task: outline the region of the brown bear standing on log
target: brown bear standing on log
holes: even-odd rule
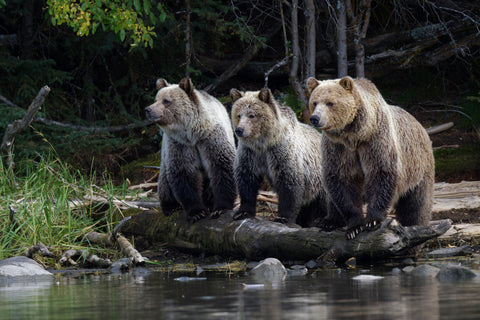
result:
[[[232,120],[238,140],[238,145],[235,164],[235,177],[241,201],[240,207],[234,212],[234,220],[243,219],[256,216],[256,204],[258,191],[265,176],[278,194],[279,202],[277,221],[284,223],[296,223],[304,227],[313,226],[324,218],[327,212],[326,195],[322,184],[321,171],[321,152],[317,147],[321,141],[321,134],[313,128],[298,121],[295,114],[289,107],[279,104],[274,98],[270,90],[265,88],[255,92],[241,92],[235,89],[231,89],[231,96],[234,103],[232,107]]]
[[[394,209],[398,220],[403,226],[426,225],[430,221],[433,196],[434,172],[434,159],[430,140],[425,130],[415,118],[399,107],[388,105],[374,84],[366,79],[354,79],[346,77],[341,79],[320,81],[310,77],[306,83],[311,94],[309,102],[311,113],[310,121],[313,126],[322,130],[323,179],[331,201],[329,213],[322,226],[326,230],[347,226],[347,238],[352,239],[364,228],[369,229],[385,219],[389,210]],[[363,215],[364,204],[366,204],[366,221]]]
[[[178,85],[174,84],[170,85],[163,79],[159,79],[156,84],[158,91],[154,103],[145,109],[147,117],[159,124],[163,131],[161,153],[161,159],[158,188],[159,196],[163,213],[169,215],[179,209],[180,204],[187,214],[189,220],[194,221],[207,217],[210,211],[212,216],[216,217],[226,209],[233,209],[236,192],[233,170],[235,154],[235,148],[233,132],[228,114],[224,106],[216,99],[205,92],[196,90],[189,78],[183,78]]]

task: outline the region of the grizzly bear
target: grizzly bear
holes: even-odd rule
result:
[[[158,182],[158,193],[162,210],[166,215],[170,215],[181,206],[187,214],[188,219],[194,222],[200,219],[207,217],[210,212],[213,217],[217,217],[226,209],[233,209],[233,205],[236,195],[236,190],[233,170],[235,155],[234,135],[229,116],[224,106],[216,99],[205,92],[194,89],[190,78],[184,78],[178,84],[168,84],[166,80],[162,79],[157,80],[156,84],[158,92],[154,103],[146,108],[146,116],[157,123],[163,131],[161,150],[161,161]]]
[[[431,218],[434,178],[434,160],[431,143],[427,132],[417,120],[402,108],[387,104],[374,84],[366,79],[353,79],[347,76],[341,79],[320,81],[309,77],[307,84],[310,94],[309,106],[311,111],[310,123],[315,127],[322,130],[321,148],[323,156],[322,160],[323,180],[330,200],[329,213],[322,225],[327,229],[347,226],[347,238],[352,239],[365,228],[370,229],[385,219],[389,210],[394,209],[398,221],[404,226],[428,224]],[[363,216],[363,207],[366,203],[366,221]]]
[[[238,144],[235,162],[235,178],[241,202],[239,208],[235,210],[234,219],[238,220],[256,216],[256,203],[258,191],[265,177],[277,193],[279,201],[277,221],[284,223],[296,223],[304,227],[313,226],[317,220],[323,220],[326,214],[325,193],[322,186],[321,169],[321,154],[317,147],[321,141],[321,134],[313,128],[298,121],[294,112],[288,107],[277,102],[269,89],[264,89],[254,92],[241,92],[233,88],[230,93],[234,103],[232,107],[232,120],[235,133],[238,138]]]

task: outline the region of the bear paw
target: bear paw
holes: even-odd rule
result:
[[[364,225],[360,225],[355,227],[350,228],[347,230],[345,235],[347,240],[351,240],[355,239],[358,234],[365,230],[365,226]]]
[[[216,209],[211,212],[210,217],[213,219],[217,219],[223,214],[224,214],[227,209]]]
[[[237,211],[233,216],[233,220],[241,220],[249,218],[252,218],[256,215],[246,211]]]
[[[374,229],[379,226],[382,222],[382,220],[376,219],[368,219],[366,224],[365,226],[366,230],[370,231]]]
[[[202,210],[197,213],[193,215],[189,216],[189,221],[192,223],[194,223],[200,220],[204,219],[208,217],[208,214],[206,210]]]

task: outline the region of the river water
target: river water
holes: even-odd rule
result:
[[[480,319],[480,280],[476,279],[467,281],[442,283],[435,278],[417,278],[402,272],[386,271],[332,269],[311,272],[305,276],[289,276],[283,281],[275,283],[260,283],[249,276],[220,273],[201,274],[199,279],[193,279],[180,275],[138,270],[133,273],[115,275],[107,274],[56,275],[54,281],[18,283],[0,287],[0,319],[358,319]],[[366,280],[357,280],[357,275],[362,275]],[[378,278],[371,279],[372,274]]]

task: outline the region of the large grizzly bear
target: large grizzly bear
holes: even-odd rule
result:
[[[323,178],[331,203],[328,216],[323,225],[329,229],[343,226],[347,227],[347,238],[354,238],[364,227],[371,228],[385,219],[388,211],[394,209],[398,220],[403,226],[428,224],[431,217],[434,177],[434,159],[430,140],[425,130],[415,118],[399,107],[388,105],[374,84],[366,79],[354,79],[346,76],[342,79],[319,81],[312,77],[306,81],[311,94],[309,104],[311,112],[310,124],[322,130]],[[362,206],[366,203],[366,221],[364,220]]]
[[[231,96],[234,103],[232,107],[232,120],[235,132],[238,138],[238,144],[235,162],[235,177],[241,201],[240,207],[234,213],[235,220],[256,216],[256,203],[258,191],[265,177],[278,194],[279,202],[277,221],[285,223],[296,223],[302,226],[312,226],[316,220],[322,220],[326,214],[325,193],[322,186],[321,171],[321,153],[317,147],[321,140],[321,135],[317,130],[299,122],[291,109],[277,102],[268,88],[255,92],[241,92],[236,89],[231,89]]]
[[[204,92],[196,90],[189,78],[183,78],[178,85],[174,84],[170,85],[163,79],[159,79],[156,84],[158,91],[154,103],[145,109],[147,118],[155,121],[163,130],[160,171],[158,182],[158,192],[163,212],[168,215],[178,209],[180,203],[191,221],[196,221],[207,216],[209,209],[213,216],[217,216],[225,209],[232,209],[236,193],[233,169],[235,154],[235,148],[233,132],[230,120],[225,108],[218,100]]]

